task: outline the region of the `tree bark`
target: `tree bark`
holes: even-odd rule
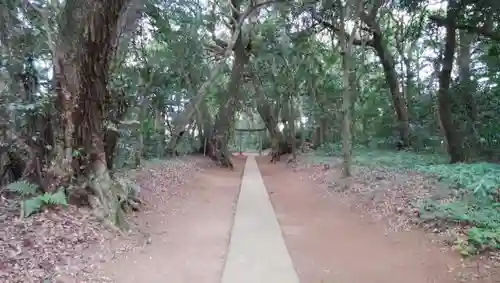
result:
[[[356,86],[352,84],[352,77],[356,78],[355,70],[352,65],[353,64],[352,53],[354,36],[357,29],[357,23],[353,28],[350,35],[347,34],[345,20],[346,22],[346,15],[350,15],[350,4],[349,2],[340,9],[340,24],[341,34],[339,42],[342,53],[343,83],[342,108],[342,113],[343,117],[342,122],[342,148],[343,162],[342,166],[343,176],[345,178],[352,176],[352,125],[352,100]],[[353,3],[355,8],[353,12],[357,15],[361,6],[359,1],[354,0]],[[349,183],[346,183],[344,190],[348,188]],[[340,4],[340,0],[336,1]]]
[[[373,37],[371,46],[374,48],[381,62],[386,80],[391,94],[392,103],[396,113],[396,117],[398,122],[399,134],[403,147],[407,147],[410,146],[410,139],[409,116],[406,101],[400,88],[401,84],[399,81],[396,70],[395,61],[393,56],[388,49],[387,44],[384,40],[380,26],[374,19],[367,19],[366,15],[361,18],[373,31]]]
[[[262,84],[255,72],[252,72],[252,81],[256,94],[257,110],[263,121],[270,135],[272,142],[272,150],[271,155],[272,157],[271,162],[278,161],[280,156],[291,152],[291,148],[282,133],[278,128],[278,121],[270,104],[266,99],[265,93],[262,88]]]
[[[215,123],[212,135],[210,139],[211,146],[213,150],[212,151],[215,155],[213,158],[220,162],[222,166],[232,168],[233,166],[228,149],[228,142],[229,138],[228,133],[237,107],[240,101],[240,86],[242,82],[242,75],[245,64],[248,62],[248,56],[245,51],[240,37],[235,45],[235,57],[230,78],[227,89],[227,100],[225,104],[220,107]]]
[[[458,15],[458,3],[454,0],[449,0],[448,4],[446,20],[447,21],[446,30],[445,43],[443,55],[443,61],[442,68],[439,79],[438,102],[439,108],[439,115],[447,144],[447,149],[451,163],[463,162],[464,158],[462,140],[456,126],[453,122],[452,113],[452,101],[450,91],[451,74],[452,72],[456,43],[456,26],[455,22]]]
[[[288,119],[289,127],[289,142],[291,145],[292,161],[295,161],[297,157],[297,150],[296,129],[296,120],[294,100],[293,96],[290,93],[288,101],[289,105],[289,110],[290,114]]]
[[[349,41],[356,45],[368,45],[373,47],[382,64],[384,72],[389,88],[398,123],[399,135],[401,140],[402,146],[406,147],[410,145],[410,137],[409,116],[406,102],[400,89],[400,85],[395,67],[395,61],[393,55],[391,54],[383,37],[380,25],[375,18],[382,1],[378,1],[373,9],[369,13],[356,11],[359,15],[362,21],[370,28],[373,38],[369,40],[363,40],[355,39],[355,34],[348,35],[345,30],[325,21],[313,10],[313,17],[323,25],[335,32],[341,37],[345,37]]]
[[[144,138],[143,125],[143,121],[147,120],[147,114],[149,102],[149,100],[145,93],[143,93],[139,107],[139,120],[140,126],[138,127],[137,138],[138,138],[136,147],[135,158],[135,168],[139,167],[144,156]]]
[[[56,50],[54,66],[54,73],[56,84],[57,100],[56,105],[60,114],[60,121],[58,124],[61,128],[59,140],[56,143],[56,164],[60,164],[61,169],[69,176],[73,174],[73,169],[79,169],[72,167],[73,148],[73,134],[75,130],[75,126],[73,122],[73,117],[75,101],[75,96],[78,91],[77,87],[79,82],[78,71],[78,62],[75,57],[77,52],[66,47],[66,42],[62,40]]]
[[[344,38],[339,41],[343,50],[342,61],[343,73],[343,83],[344,87],[342,99],[342,113],[343,117],[342,124],[342,146],[343,164],[342,168],[344,177],[350,177],[352,174],[351,170],[352,164],[352,140],[351,123],[352,117],[351,109],[352,111],[351,102],[351,90],[353,86],[350,85],[351,67],[351,57],[352,47],[350,43]]]
[[[126,0],[112,0],[103,2],[95,0],[87,0],[81,8],[76,11],[71,10],[81,1],[71,0],[66,3],[64,14],[71,15],[79,11],[81,13],[70,23],[62,23],[62,26],[69,24],[77,27],[83,33],[69,34],[61,34],[59,45],[61,53],[56,54],[59,68],[57,77],[58,85],[62,87],[60,94],[63,116],[68,115],[70,110],[73,111],[71,118],[65,116],[65,138],[74,137],[74,141],[65,141],[65,147],[71,149],[75,148],[83,150],[79,159],[79,166],[84,168],[79,177],[86,177],[88,189],[93,193],[87,196],[98,217],[118,226],[123,224],[122,212],[120,202],[127,199],[127,193],[124,189],[113,182],[109,173],[104,140],[105,136],[103,130],[105,115],[110,109],[105,109],[107,98],[112,97],[108,91],[109,67],[115,53],[120,28],[119,24],[124,8],[130,2]],[[69,128],[71,120],[74,132]],[[65,156],[68,160],[69,149]],[[69,62],[66,58],[73,58]]]
[[[213,84],[215,80],[224,67],[225,64],[222,60],[215,68],[211,73],[209,79],[202,84],[198,90],[195,96],[190,99],[185,108],[183,112],[177,115],[172,123],[173,125],[173,131],[170,139],[166,149],[169,153],[173,154],[175,150],[183,132],[184,132],[187,125],[192,121],[194,116],[196,113],[196,109],[205,98],[209,87]]]
[[[471,62],[471,44],[473,39],[473,35],[461,30],[459,33],[459,46],[457,60],[459,71],[459,89],[462,99],[462,104],[465,116],[464,134],[467,138],[466,145],[468,149],[468,158],[472,158],[478,149],[478,139],[476,127],[477,119],[477,106],[473,95],[474,91],[473,83],[470,78],[471,76],[470,66]]]
[[[212,134],[213,130],[213,119],[210,114],[209,111],[206,101],[202,101],[199,106],[198,113],[197,121],[202,131],[200,133],[200,147],[201,145],[200,152],[205,152],[206,150],[210,151],[210,148],[205,148],[205,144],[210,138]]]
[[[162,103],[158,103],[158,104],[155,110],[155,124],[154,126],[157,139],[156,151],[156,155],[160,157],[163,156],[165,145],[165,122],[164,111],[165,107]]]
[[[210,142],[212,149],[212,159],[219,161],[222,166],[232,168],[233,166],[228,149],[229,133],[231,122],[234,118],[235,111],[240,101],[240,86],[242,83],[242,78],[244,67],[248,63],[249,57],[246,50],[250,34],[249,33],[245,34],[246,40],[243,37],[243,32],[239,32],[234,45],[234,59],[230,78],[227,89],[227,100],[225,104],[220,107],[218,115],[217,115],[212,135],[209,142]],[[232,16],[234,20],[232,28],[233,30],[233,34],[237,32],[238,27],[237,24],[240,20],[241,15],[240,10],[241,5],[240,0],[232,0],[231,2],[233,11]]]
[[[167,150],[171,152],[175,152],[176,145],[185,129],[185,128],[192,120],[195,113],[195,108],[197,108],[200,102],[205,97],[207,90],[221,71],[225,65],[224,60],[221,60],[216,68],[211,73],[209,78],[199,89],[196,96],[191,99],[183,113],[177,116],[174,122],[174,131],[167,147]],[[263,5],[257,5],[249,7],[244,13],[240,13],[240,4],[239,0],[233,0],[232,5],[232,37],[229,43],[223,43],[225,50],[224,57],[229,56],[234,49],[236,55],[246,48],[246,44],[243,48],[239,48],[238,52],[236,52],[238,44],[243,46],[242,41],[241,28],[245,19],[250,15],[256,13],[257,9]],[[212,137],[215,137],[212,133]]]

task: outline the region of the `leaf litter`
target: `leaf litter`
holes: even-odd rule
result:
[[[61,283],[74,282],[112,282],[109,278],[102,276],[99,271],[99,265],[143,243],[144,233],[135,229],[125,235],[118,235],[100,225],[87,209],[70,206],[66,208],[47,209],[40,213],[20,220],[19,213],[19,200],[14,197],[0,194],[0,282],[12,283],[23,282],[57,282]],[[142,168],[116,173],[118,177],[128,178],[136,182],[141,188],[140,196],[146,203],[142,211],[129,215],[133,227],[141,213],[148,213],[162,208],[148,207],[147,203],[157,197],[167,199],[173,194],[183,193],[180,187],[198,171],[207,166],[210,162],[203,158],[197,157],[188,157],[156,162],[146,163]]]

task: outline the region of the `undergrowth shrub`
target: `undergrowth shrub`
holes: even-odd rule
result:
[[[488,163],[477,163],[475,164],[446,164],[422,167],[421,166],[420,171],[427,173],[448,184],[456,196],[454,201],[449,203],[439,203],[428,201],[421,206],[421,216],[425,220],[452,222],[465,226],[467,239],[457,241],[456,246],[459,251],[465,255],[475,254],[487,250],[496,249],[500,249],[500,198],[499,190],[500,188],[500,165]]]
[[[464,228],[465,238],[458,238],[455,247],[464,255],[473,255],[487,250],[500,249],[500,165],[491,163],[457,164],[447,164],[448,157],[437,154],[420,154],[411,151],[379,150],[368,149],[367,147],[355,146],[353,150],[353,162],[357,165],[369,167],[383,167],[395,169],[404,169],[415,170],[435,178],[448,186],[450,201],[442,201],[429,199],[423,203],[420,209],[420,216],[423,221],[459,225]],[[319,155],[341,156],[341,144],[324,144],[315,153]]]
[[[60,189],[56,192],[52,193],[47,192],[43,193],[39,193],[39,187],[35,184],[24,181],[18,181],[7,185],[6,189],[12,192],[19,194],[23,199],[21,205],[21,216],[27,217],[42,210],[42,208],[49,206],[55,206],[59,205],[66,206],[68,205],[66,195],[64,189]]]
[[[381,150],[379,149],[375,150],[362,145],[355,145],[353,149],[353,162],[357,165],[370,167],[379,166],[407,169],[414,169],[420,166],[435,165],[446,161],[446,157],[436,154],[420,154],[410,151]],[[320,146],[316,152],[318,155],[337,156],[341,157],[342,147],[340,143],[330,144],[327,143]]]

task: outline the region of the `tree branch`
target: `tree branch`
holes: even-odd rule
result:
[[[290,34],[289,35],[289,36],[292,40],[297,39],[302,37],[306,37],[316,33],[320,32],[325,29],[325,27],[321,28],[318,31],[318,25],[320,25],[317,21],[315,24],[314,22],[311,26],[299,31],[294,32]]]
[[[495,31],[493,30],[485,24],[485,25],[478,27],[470,25],[464,24],[457,24],[456,23],[455,28],[459,30],[463,30],[468,32],[477,34],[492,40],[500,42],[500,32]],[[447,24],[446,19],[440,16],[436,15],[430,15],[428,18],[439,26],[446,26]]]
[[[35,4],[28,0],[24,0],[24,3],[26,6],[31,8],[37,12],[42,20],[44,27],[44,29],[47,35],[47,43],[52,55],[56,54],[55,53],[55,44],[53,35],[50,29],[49,18],[49,11],[43,8],[39,7]]]
[[[329,29],[337,34],[337,35],[343,32],[345,37],[346,37],[347,41],[351,41],[351,36],[347,33],[346,32],[341,30],[340,28],[333,24],[324,20],[317,12],[314,8],[311,8],[311,12],[313,19],[323,26]],[[369,46],[373,46],[373,40],[371,39],[366,39],[352,38],[352,43],[355,45],[362,46],[366,45]]]
[[[271,4],[281,2],[285,0],[268,0],[270,1],[266,1],[249,6],[242,14],[241,12],[238,22],[236,22],[235,26],[235,30],[237,30],[238,31],[234,33],[238,35],[233,39],[235,43],[239,35],[241,27],[246,18],[250,16],[254,10]],[[221,39],[217,38],[213,34],[212,39],[219,47],[226,49],[228,47],[228,43],[225,41]],[[232,45],[234,49],[234,43],[232,44]]]
[[[373,20],[374,20],[377,15],[378,12],[380,8],[385,2],[385,0],[374,0],[372,4],[374,4],[373,5],[369,12],[368,16]]]

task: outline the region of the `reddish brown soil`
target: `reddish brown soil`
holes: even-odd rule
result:
[[[194,178],[174,191],[168,191],[168,195],[154,195],[149,197],[150,206],[154,208],[137,217],[141,230],[150,232],[150,241],[145,242],[144,246],[125,253],[104,267],[104,273],[111,277],[113,282],[128,283],[146,282],[150,283],[177,282],[188,282],[219,283],[227,250],[234,211],[239,189],[244,162],[244,158],[235,156],[235,171],[214,167],[198,172]]]
[[[446,248],[433,243],[422,231],[414,230],[408,232],[384,233],[384,225],[367,217],[363,218],[337,196],[309,179],[307,170],[296,172],[285,167],[284,163],[268,164],[268,158],[260,158],[259,166],[284,235],[286,243],[302,283],[334,282],[339,283],[391,283],[458,282],[463,277],[460,256]],[[473,282],[499,282],[490,280],[478,280]]]

